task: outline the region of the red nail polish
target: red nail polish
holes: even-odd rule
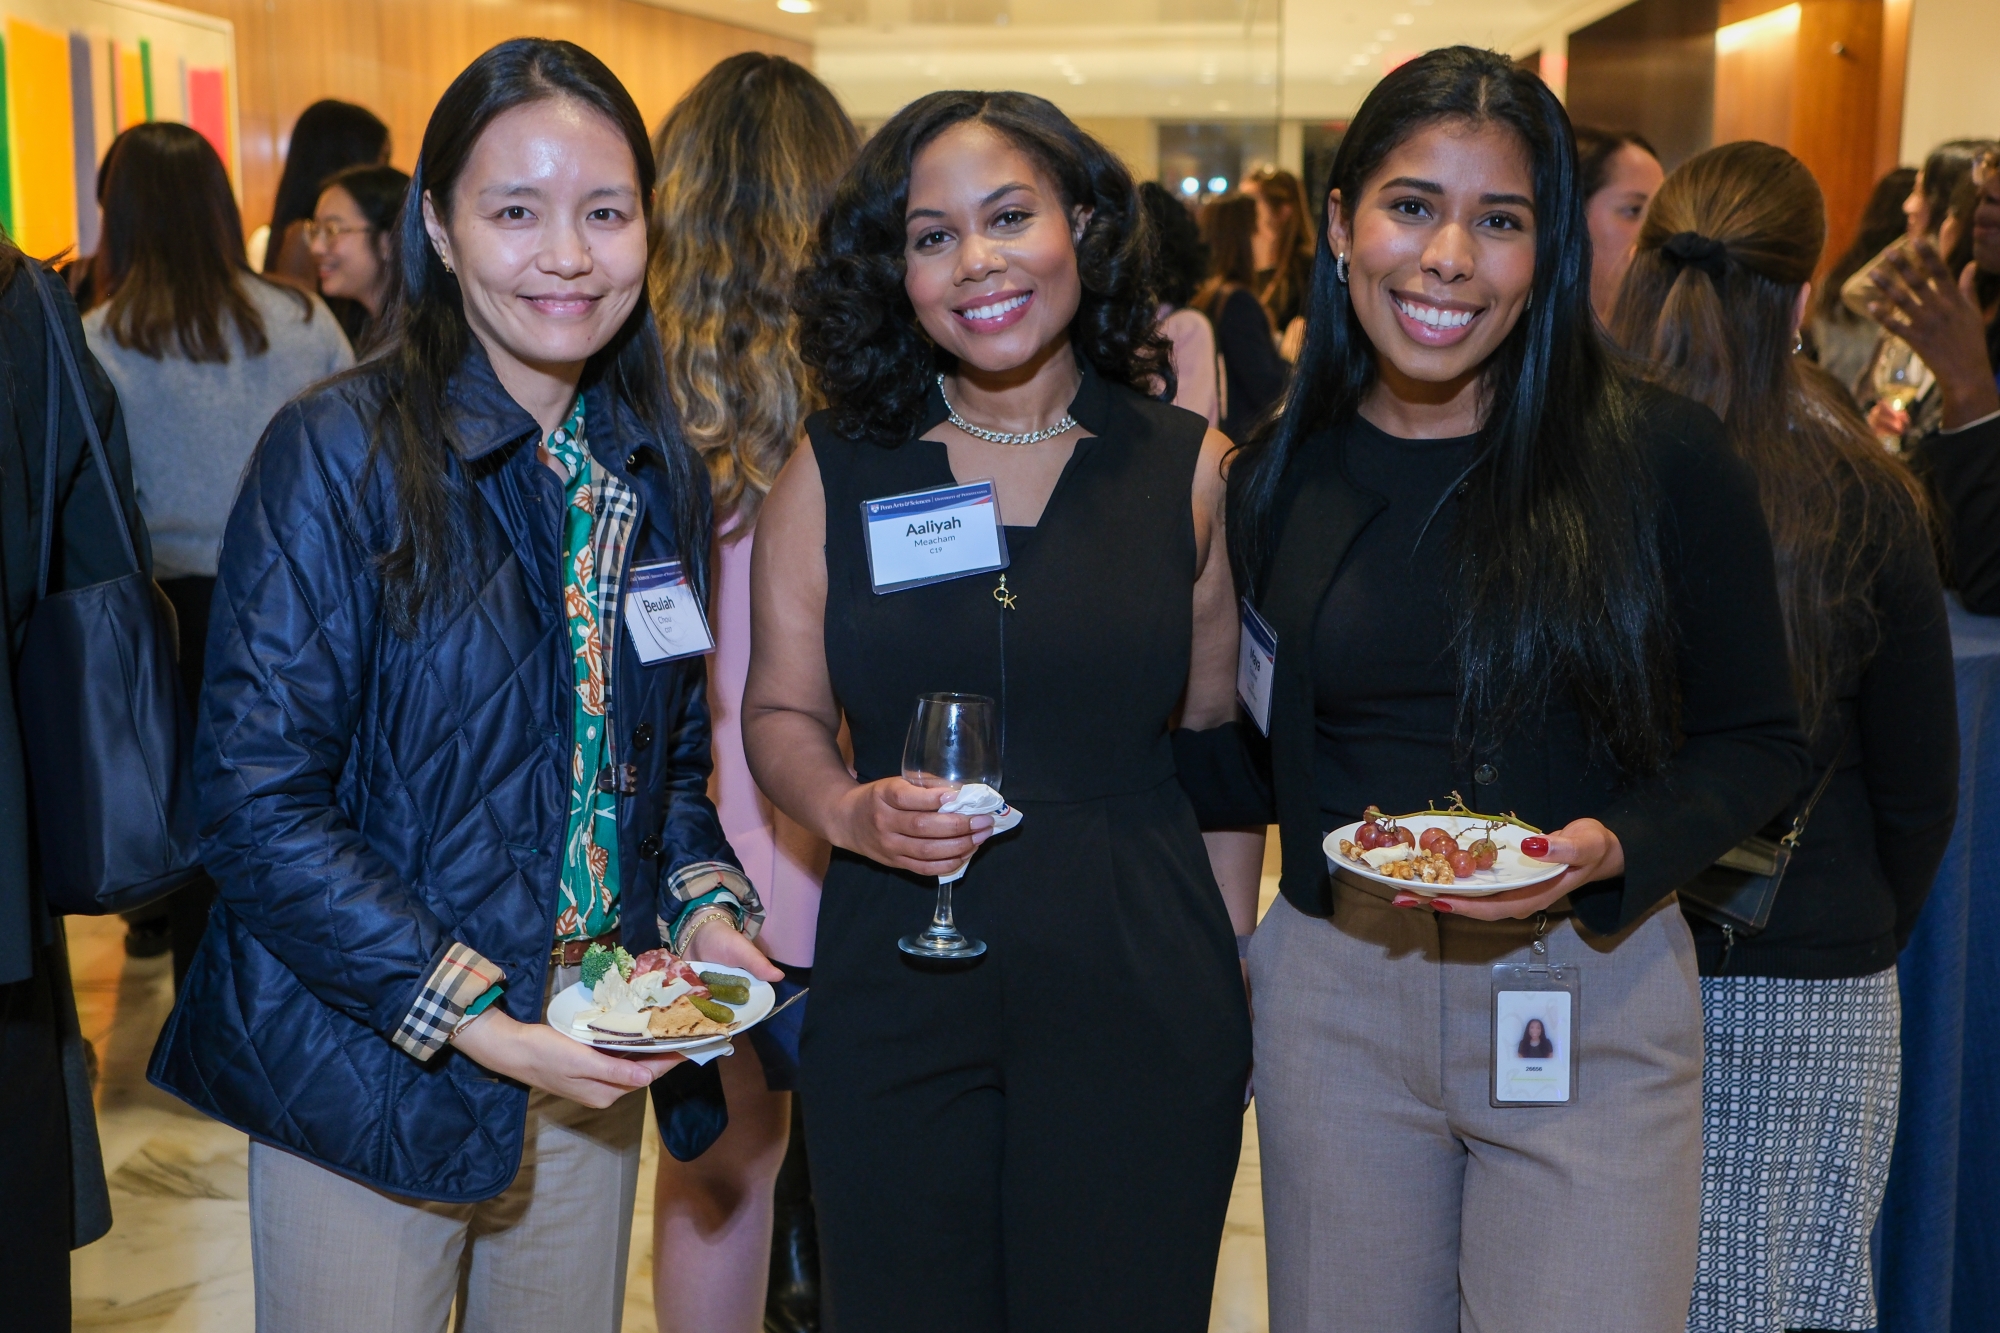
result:
[[[1531,836],[1523,839],[1521,845],[1521,850],[1524,855],[1537,859],[1545,857],[1549,850],[1549,843],[1547,837]]]
[[[1449,913],[1455,910],[1450,903],[1441,899],[1433,900],[1433,906],[1436,911],[1440,912]]]

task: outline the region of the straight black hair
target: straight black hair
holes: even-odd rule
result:
[[[1572,134],[1564,109],[1540,79],[1496,53],[1463,46],[1434,50],[1391,71],[1366,97],[1338,150],[1328,184],[1348,217],[1389,154],[1416,133],[1439,122],[1500,125],[1519,138],[1532,163],[1536,241],[1534,278],[1528,307],[1482,371],[1484,420],[1474,461],[1464,476],[1454,543],[1458,573],[1451,590],[1461,748],[1489,745],[1534,722],[1567,693],[1597,754],[1627,776],[1656,772],[1677,744],[1678,697],[1672,631],[1657,529],[1657,489],[1633,436],[1631,394],[1595,327],[1589,300],[1591,252]],[[1266,584],[1289,497],[1288,473],[1309,440],[1352,421],[1378,379],[1377,353],[1357,319],[1323,229],[1306,310],[1307,330],[1296,372],[1276,414],[1239,450],[1230,470],[1228,533],[1237,585],[1255,596]]]
[[[269,243],[266,256],[266,272],[278,259],[284,233],[291,223],[312,218],[324,179],[345,167],[386,162],[390,147],[390,130],[380,118],[362,106],[325,98],[304,108],[292,128],[284,165],[275,196]]]
[[[399,538],[381,562],[390,617],[398,632],[412,637],[435,598],[451,608],[469,591],[466,558],[472,520],[465,507],[472,497],[450,461],[455,430],[445,397],[449,380],[472,348],[459,285],[433,248],[424,225],[422,202],[427,193],[441,220],[451,217],[454,187],[489,123],[508,110],[544,100],[569,97],[600,114],[623,135],[632,153],[642,206],[649,207],[656,171],[646,128],[628,91],[598,58],[570,42],[523,37],[497,45],[479,57],[451,83],[432,113],[400,219],[397,293],[390,307],[391,327],[376,363],[389,388],[375,428],[371,457],[390,468],[400,507]],[[585,366],[583,386],[603,382],[634,411],[663,448],[663,467],[674,498],[670,520],[676,549],[700,595],[705,596],[710,517],[706,472],[682,437],[667,389],[662,350],[649,304],[642,293],[623,327]]]
[[[937,91],[898,110],[862,147],[822,219],[814,248],[800,275],[797,299],[802,360],[815,371],[838,430],[845,436],[899,442],[913,434],[921,420],[933,375],[952,366],[923,332],[905,289],[906,214],[912,165],[917,153],[948,129],[968,121],[989,127],[1022,151],[1048,174],[1066,209],[1081,206],[1091,211],[1075,250],[1082,296],[1070,332],[1076,350],[1107,379],[1153,395],[1162,384],[1169,401],[1175,388],[1170,344],[1159,332],[1151,272],[1153,240],[1132,176],[1121,160],[1045,98],[1018,92]]]

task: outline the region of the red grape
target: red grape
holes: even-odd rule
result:
[[[1444,854],[1450,850],[1455,850],[1457,846],[1455,838],[1446,830],[1440,827],[1426,828],[1419,838],[1418,845],[1422,851]]]
[[[1385,831],[1387,835],[1384,845],[1388,845],[1398,842],[1414,848],[1416,844],[1415,836],[1406,828],[1398,826]]]
[[[1453,875],[1460,878],[1469,877],[1477,868],[1476,857],[1468,850],[1453,850],[1448,855]]]
[[[1489,837],[1482,837],[1474,842],[1469,849],[1478,869],[1484,870],[1493,868],[1497,861],[1498,845]]]
[[[1359,827],[1353,839],[1356,845],[1364,851],[1381,847],[1383,840],[1383,831],[1379,825],[1371,822],[1364,822]]]

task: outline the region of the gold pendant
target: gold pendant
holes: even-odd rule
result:
[[[1006,610],[1013,610],[1016,606],[1016,597],[1008,589],[1006,576],[1001,574],[997,588],[993,590],[993,596],[1002,606]]]

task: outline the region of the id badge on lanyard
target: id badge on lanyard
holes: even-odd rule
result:
[[[711,652],[716,647],[699,601],[680,561],[663,561],[633,567],[624,604],[625,621],[641,663],[648,664]]]
[[[1245,597],[1241,602],[1239,653],[1236,692],[1239,702],[1264,736],[1268,736],[1277,637],[1273,629]]]
[[[992,481],[984,480],[862,501],[861,507],[873,592],[882,594],[1005,568],[1010,564]]]
[[[1492,969],[1490,1105],[1497,1108],[1574,1105],[1578,1096],[1581,970],[1577,965],[1550,960],[1545,941],[1547,915],[1539,913],[1529,961],[1495,964]]]

